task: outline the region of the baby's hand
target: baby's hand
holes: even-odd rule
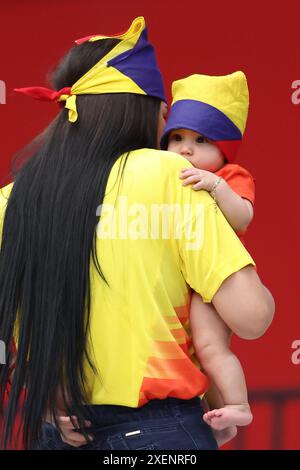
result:
[[[195,190],[199,190],[203,189],[210,192],[215,184],[219,177],[213,173],[208,171],[195,168],[186,168],[181,171],[179,178],[184,180],[182,184],[184,186],[194,183],[193,188]]]

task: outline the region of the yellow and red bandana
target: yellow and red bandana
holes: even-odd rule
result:
[[[162,77],[158,68],[154,48],[148,40],[147,28],[143,17],[138,17],[132,23],[130,27],[125,33],[113,36],[97,35],[90,36],[74,41],[78,45],[87,41],[91,42],[111,38],[119,39],[121,41],[98,62],[70,88],[67,87],[57,91],[42,87],[17,88],[14,91],[28,95],[34,98],[49,101],[66,102],[65,106],[69,111],[69,122],[77,122],[78,116],[76,102],[76,95],[115,93],[132,93],[152,96],[160,99],[166,102]]]

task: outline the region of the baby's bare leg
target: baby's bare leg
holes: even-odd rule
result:
[[[195,352],[201,365],[208,375],[219,391],[224,402],[224,407],[210,411],[204,415],[204,420],[216,430],[221,430],[230,426],[238,425],[240,426],[249,424],[252,420],[252,416],[248,402],[246,383],[242,367],[238,359],[230,349],[230,340],[231,332],[227,326],[219,316],[214,308],[211,304],[204,303],[199,295],[194,293],[192,298],[190,320],[190,325]]]
[[[212,383],[207,393],[205,393],[205,397],[207,401],[209,409],[210,410],[218,408],[223,408],[225,404],[222,396],[219,390],[214,383]]]

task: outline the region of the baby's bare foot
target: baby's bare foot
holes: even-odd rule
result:
[[[231,426],[244,426],[250,424],[253,418],[250,408],[248,404],[242,404],[240,405],[226,405],[222,408],[209,411],[203,415],[204,421],[209,425],[216,431],[220,431]]]
[[[235,426],[231,426],[229,427],[224,429],[220,431],[213,430],[213,433],[219,447],[223,446],[226,443],[230,441],[236,436],[237,432],[237,427]]]

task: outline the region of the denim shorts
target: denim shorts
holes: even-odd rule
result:
[[[161,400],[156,399],[139,408],[110,405],[90,405],[86,407],[93,428],[88,428],[90,433],[94,436],[94,442],[75,448],[63,442],[58,431],[51,425],[46,422],[43,426],[41,438],[33,449],[40,450],[145,450],[218,450],[217,444],[211,429],[203,420],[203,411],[200,398],[196,397],[189,400],[184,400],[173,398],[168,398]]]

